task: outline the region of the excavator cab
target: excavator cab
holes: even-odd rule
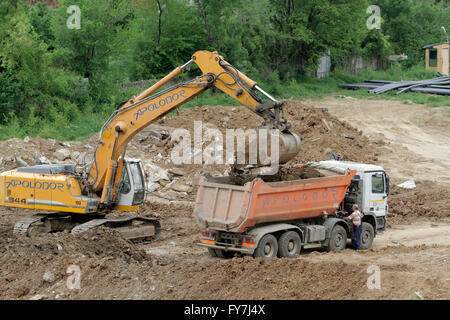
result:
[[[145,181],[145,174],[141,160],[137,159],[131,159],[127,158],[124,162],[124,167],[121,186],[119,199],[116,208],[117,210],[128,211],[136,210],[138,206],[144,203],[145,199],[146,184]]]

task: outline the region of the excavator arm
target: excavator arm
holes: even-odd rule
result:
[[[298,148],[298,138],[288,131],[290,125],[284,118],[282,112],[282,102],[278,101],[258,87],[256,83],[224,60],[217,52],[199,51],[193,55],[191,60],[182,66],[176,68],[165,77],[149,88],[127,102],[119,109],[115,111],[102,128],[99,140],[92,163],[88,169],[87,176],[83,181],[84,187],[95,193],[101,193],[100,203],[106,205],[112,203],[115,198],[115,193],[119,188],[123,167],[123,161],[127,145],[134,136],[151,123],[213,86],[224,92],[260,116],[264,119],[263,127],[278,129],[291,137],[291,142]],[[204,74],[191,80],[179,83],[157,92],[156,91],[182,73],[191,63],[195,63]],[[258,90],[270,100],[267,104],[253,91]]]

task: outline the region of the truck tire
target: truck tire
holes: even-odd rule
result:
[[[374,230],[373,226],[369,223],[365,222],[362,223],[361,240],[360,238],[361,249],[364,250],[371,248],[373,242],[374,236]]]
[[[278,250],[278,243],[276,237],[271,234],[266,234],[266,235],[262,237],[254,253],[254,258],[260,257],[264,259],[271,259],[277,256]]]
[[[301,239],[298,233],[294,231],[288,231],[284,233],[283,233],[279,239],[278,242],[278,256],[281,257],[292,258],[299,254],[301,250]]]
[[[208,253],[209,253],[211,257],[218,257],[214,248],[208,248]]]
[[[221,249],[215,249],[215,250],[217,257],[224,259],[229,259],[234,257],[235,253],[234,251],[228,251]]]
[[[328,251],[337,251],[344,250],[346,246],[347,238],[347,233],[345,229],[341,226],[337,224],[333,227],[333,228],[331,232],[328,247]]]

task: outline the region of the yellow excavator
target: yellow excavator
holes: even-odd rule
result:
[[[199,94],[212,87],[218,88],[263,118],[263,127],[280,130],[280,163],[287,162],[299,152],[300,138],[289,131],[290,125],[283,115],[283,102],[275,99],[263,90],[252,80],[228,63],[217,52],[197,51],[185,65],[176,68],[166,76],[149,88],[125,103],[116,110],[102,127],[97,145],[91,163],[81,170],[75,165],[62,164],[38,165],[18,168],[0,174],[0,206],[39,210],[39,213],[27,217],[17,222],[13,232],[18,235],[28,235],[68,230],[75,234],[100,226],[115,228],[126,238],[133,241],[147,241],[158,236],[160,229],[159,221],[150,217],[132,216],[122,216],[107,218],[106,214],[113,210],[128,211],[136,210],[145,201],[145,174],[140,160],[125,158],[127,145],[132,138],[145,127]],[[192,79],[158,90],[188,68],[192,63],[196,64],[203,74]],[[264,103],[258,93],[262,94],[268,101]]]

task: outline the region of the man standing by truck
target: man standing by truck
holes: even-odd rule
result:
[[[353,225],[353,229],[354,239],[356,246],[356,250],[361,250],[361,242],[362,222],[361,224],[362,215],[360,211],[358,210],[358,206],[357,204],[353,204],[352,209],[352,214],[347,217],[343,218],[346,220],[351,220]]]

